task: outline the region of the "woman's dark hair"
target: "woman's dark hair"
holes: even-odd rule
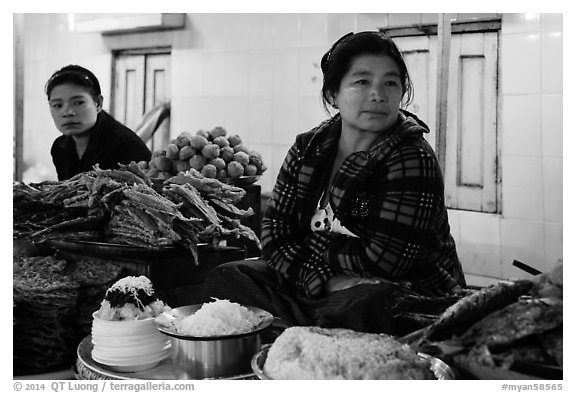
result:
[[[321,63],[321,67],[323,74],[322,99],[323,105],[327,112],[333,96],[338,90],[341,82],[344,76],[348,71],[354,59],[358,56],[367,54],[384,55],[391,57],[398,67],[402,86],[402,93],[405,104],[411,103],[413,96],[413,86],[407,68],[406,64],[400,51],[394,42],[390,37],[383,33],[375,31],[367,31],[363,32],[346,34],[333,44],[331,48],[322,58]]]
[[[101,91],[99,81],[93,73],[84,67],[77,65],[68,65],[51,74],[52,75],[45,84],[45,91],[49,99],[51,91],[55,87],[67,83],[72,83],[87,88],[94,99],[100,95]]]

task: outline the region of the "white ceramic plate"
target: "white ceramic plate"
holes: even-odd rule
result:
[[[91,333],[100,337],[114,340],[114,339],[118,340],[122,339],[136,342],[137,341],[154,340],[155,337],[159,337],[159,332],[156,330],[154,330],[142,333],[133,333],[122,331],[116,331],[112,332],[108,331],[102,331],[99,329],[94,329],[93,327]]]
[[[152,346],[148,346],[144,348],[134,347],[121,347],[115,348],[111,346],[99,345],[94,345],[94,349],[100,357],[115,358],[121,358],[142,357],[155,355],[163,352],[171,348],[171,344],[164,345]]]
[[[132,356],[128,355],[125,357],[118,357],[110,356],[107,354],[100,354],[95,347],[92,351],[92,356],[94,360],[102,364],[109,366],[122,366],[127,367],[143,365],[148,364],[155,362],[159,362],[165,359],[170,356],[170,350],[159,352],[145,356]]]

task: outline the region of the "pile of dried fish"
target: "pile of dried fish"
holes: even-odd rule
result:
[[[91,211],[86,204],[77,203],[87,191],[88,178],[86,174],[81,174],[65,181],[55,182],[46,182],[35,184],[27,184],[16,181],[13,185],[13,237],[19,239],[32,239],[36,241],[45,240],[55,233],[64,233],[68,234],[67,238],[78,240],[96,240],[101,238],[102,214],[96,211]]]
[[[54,238],[73,240],[94,240],[148,247],[157,247],[179,245],[188,248],[197,260],[196,247],[199,239],[216,243],[227,236],[246,237],[259,245],[258,237],[251,229],[241,224],[240,219],[254,214],[252,209],[242,210],[234,206],[245,194],[245,190],[203,176],[196,171],[180,174],[164,182],[160,188],[156,187],[135,162],[113,170],[103,170],[97,167],[92,171],[80,174],[66,181],[32,184],[14,183],[13,192],[14,237],[42,241]]]
[[[234,204],[239,202],[245,194],[245,191],[241,188],[237,187],[221,182],[217,179],[204,177],[201,173],[192,168],[185,172],[181,172],[165,181],[164,184],[190,184],[207,198],[219,200],[225,203]]]
[[[447,309],[436,322],[421,330],[405,336],[403,340],[423,351],[443,359],[476,376],[489,377],[493,379],[523,378],[540,372],[539,377],[546,377],[544,373],[556,368],[561,372],[563,348],[563,296],[562,263],[559,263],[551,272],[539,275],[533,280],[521,280],[502,282],[490,287],[485,288],[463,298]]]
[[[248,227],[240,223],[240,219],[246,218],[254,214],[252,208],[242,210],[235,206],[245,195],[244,189],[223,183],[216,179],[203,177],[197,170],[191,169],[187,172],[180,173],[164,182],[163,194],[176,201],[181,201],[183,205],[182,210],[187,217],[199,217],[203,218],[202,229],[198,236],[216,239],[221,237],[232,238],[243,237],[253,242],[260,248],[260,242],[256,234]]]

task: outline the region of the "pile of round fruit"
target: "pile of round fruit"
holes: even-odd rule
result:
[[[164,150],[154,152],[151,161],[147,163],[141,162],[140,166],[150,178],[167,179],[181,172],[186,172],[192,168],[200,172],[203,176],[226,181],[246,177],[255,177],[260,175],[268,168],[263,164],[261,154],[253,150],[249,150],[238,135],[227,136],[227,130],[218,126],[210,131],[200,130],[194,135],[187,132],[183,132],[169,143]]]

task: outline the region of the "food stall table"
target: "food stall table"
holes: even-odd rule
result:
[[[198,289],[209,272],[218,265],[232,261],[244,259],[247,251],[238,247],[226,246],[214,246],[207,244],[198,244],[198,263],[195,264],[189,250],[179,247],[168,247],[156,250],[124,245],[75,241],[60,241],[52,240],[49,245],[56,250],[56,257],[71,261],[78,260],[88,260],[100,263],[113,263],[122,267],[124,275],[145,275],[151,280],[158,295],[167,303],[174,307],[181,305],[188,304],[198,296]]]

